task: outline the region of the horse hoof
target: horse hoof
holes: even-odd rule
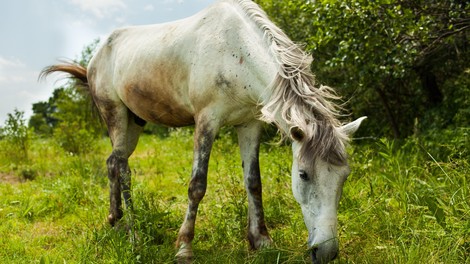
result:
[[[179,264],[192,264],[193,262],[193,258],[191,257],[177,257],[176,259],[176,263]]]
[[[182,243],[176,255],[175,254],[176,260],[176,262],[179,264],[188,264],[193,263],[194,257],[194,256],[191,245],[190,244]]]
[[[113,216],[113,214],[109,214],[107,218],[108,223],[112,226],[114,226],[116,222],[116,217]]]
[[[271,247],[273,244],[273,242],[269,235],[260,235],[256,237],[254,236],[248,236],[248,240],[250,244],[250,249],[252,250],[256,250],[260,249],[267,248]]]
[[[264,238],[260,239],[258,248],[262,249],[264,248],[268,248],[272,246],[273,244],[273,243],[270,237],[262,237]]]

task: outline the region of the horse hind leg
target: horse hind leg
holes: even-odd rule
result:
[[[248,238],[251,249],[257,249],[271,244],[272,242],[265,224],[263,207],[262,202],[262,189],[259,164],[259,148],[260,142],[259,140],[262,127],[261,123],[258,121],[252,121],[254,122],[242,125],[237,127],[238,138],[242,160],[245,186],[248,197]]]
[[[131,183],[131,171],[128,164],[128,159],[135,149],[140,134],[143,128],[143,123],[135,120],[140,120],[123,105],[107,108],[107,112],[102,114],[107,124],[109,133],[113,148],[113,150],[107,161],[108,175],[110,187],[110,206],[108,218],[108,222],[114,226],[123,216],[121,195],[123,196],[128,209],[132,212]]]
[[[128,165],[128,159],[121,157],[114,152],[107,158],[108,175],[110,186],[110,208],[108,218],[108,222],[113,226],[122,218],[123,214],[121,196],[121,193],[124,197],[127,208],[132,210],[132,200],[130,194],[130,187],[131,173],[130,169]]]

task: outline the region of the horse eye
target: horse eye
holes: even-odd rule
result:
[[[301,170],[300,169],[299,174],[300,178],[305,181],[308,181],[309,179],[308,175],[305,171]]]

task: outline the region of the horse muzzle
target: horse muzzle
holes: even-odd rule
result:
[[[311,256],[312,262],[312,263],[317,264],[324,264],[329,262],[335,259],[338,255],[339,251],[339,247],[337,238],[333,238],[329,240],[319,244],[312,246],[309,250]]]

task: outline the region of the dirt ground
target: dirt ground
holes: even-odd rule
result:
[[[9,173],[0,172],[0,183],[4,183],[17,184],[23,182],[23,180],[19,176]]]

